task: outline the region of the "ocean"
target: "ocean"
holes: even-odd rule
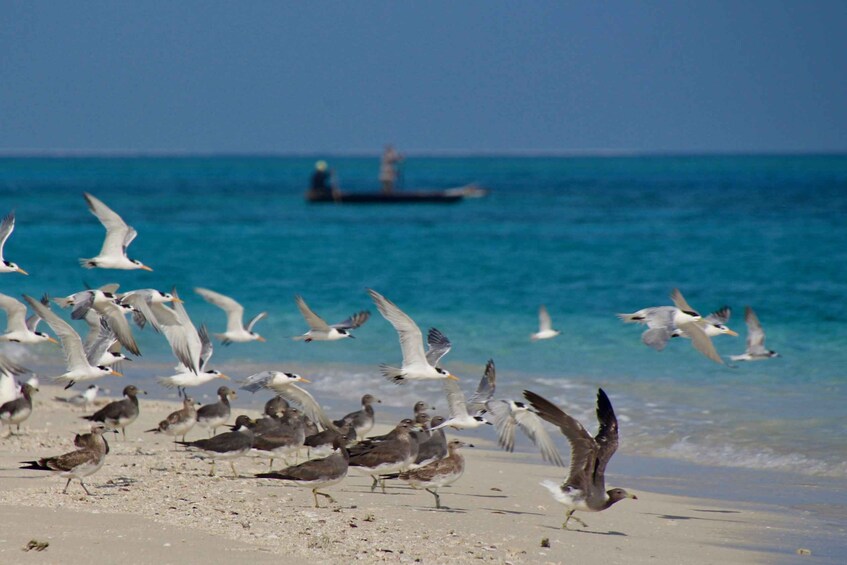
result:
[[[413,317],[424,331],[435,326],[451,339],[454,348],[441,363],[459,376],[470,393],[490,358],[497,364],[497,398],[518,398],[525,388],[546,395],[595,430],[594,405],[598,386],[610,395],[620,420],[622,457],[653,457],[674,464],[781,473],[843,484],[847,472],[847,155],[636,156],[409,156],[402,167],[402,189],[447,188],[474,182],[490,191],[486,197],[449,205],[400,206],[307,204],[302,197],[316,158],[327,160],[343,190],[376,190],[379,165],[377,156],[9,157],[0,159],[0,215],[15,210],[17,225],[3,252],[31,275],[0,275],[0,293],[63,296],[87,287],[116,282],[123,288],[177,288],[196,324],[206,322],[212,331],[224,331],[224,315],[191,291],[197,285],[233,296],[245,306],[247,318],[265,309],[270,315],[255,328],[268,342],[217,346],[212,364],[239,379],[259,369],[296,370],[313,381],[312,392],[339,413],[354,410],[363,391],[377,394],[389,409],[404,410],[420,397],[445,407],[438,385],[395,386],[379,376],[379,364],[401,361],[396,334],[371,303],[365,289],[375,288]],[[767,334],[766,345],[782,355],[767,361],[719,366],[696,352],[686,340],[676,339],[661,353],[640,343],[641,326],[622,324],[614,314],[668,303],[672,288],[679,288],[692,306],[704,313],[731,306],[730,326],[741,335],[713,338],[723,357],[745,351],[744,305],[754,307]],[[128,253],[154,268],[153,273],[81,269],[77,258],[97,255],[105,231],[87,209],[82,192],[95,194],[139,231]],[[297,294],[331,324],[365,308],[374,314],[353,339],[332,343],[302,343],[289,339],[307,330],[292,298]],[[135,332],[144,356],[124,365],[127,381],[139,382],[155,395],[168,396],[153,377],[169,374],[174,361],[164,338],[147,330]],[[3,345],[2,352],[48,376],[62,362],[58,347]],[[540,304],[546,305],[561,335],[553,340],[530,342]],[[258,408],[267,396],[243,394],[239,402]],[[104,382],[116,392],[124,381],[107,378]],[[219,382],[203,387],[209,397]]]

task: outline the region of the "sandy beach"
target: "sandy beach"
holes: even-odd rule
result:
[[[726,563],[817,562],[816,555],[800,556],[790,542],[805,525],[802,517],[764,506],[637,492],[638,501],[626,501],[603,513],[582,515],[589,528],[562,531],[563,510],[537,483],[546,478],[560,478],[565,471],[550,466],[525,462],[526,456],[504,453],[481,441],[466,450],[466,474],[453,486],[442,489],[442,503],[449,508],[435,511],[432,495],[389,482],[388,494],[370,493],[370,478],[353,469],[344,482],[327,490],[338,501],[327,508],[314,508],[311,491],[251,476],[268,468],[266,459],[245,458],[235,461],[240,477],[233,479],[228,464],[219,464],[217,477],[208,477],[209,463],[182,451],[175,451],[170,437],[144,432],[177,407],[175,402],[141,399],[141,418],[128,428],[128,440],[109,434],[112,449],[103,468],[86,481],[94,496],[86,496],[76,480],[65,495],[60,493],[66,480],[45,472],[18,470],[19,462],[71,451],[73,434],[87,430],[87,422],[79,418],[84,412],[52,399],[68,392],[42,385],[32,417],[24,423],[22,433],[0,440],[0,562],[89,564],[94,553],[99,561],[141,563],[264,562],[298,562],[345,563],[354,560],[400,562],[467,562]],[[22,551],[31,540],[50,543],[44,551]],[[205,431],[195,427],[188,439],[204,437]],[[389,429],[384,421],[375,431]]]

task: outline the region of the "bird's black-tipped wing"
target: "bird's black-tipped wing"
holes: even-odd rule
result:
[[[602,389],[598,389],[596,414],[600,425],[599,430],[594,439],[598,447],[597,462],[592,479],[593,483],[601,490],[605,490],[604,481],[604,476],[606,465],[617,449],[619,444],[618,433],[618,422],[611,403],[607,395]]]

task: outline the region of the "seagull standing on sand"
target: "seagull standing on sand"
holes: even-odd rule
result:
[[[364,439],[373,427],[375,422],[375,415],[373,405],[374,402],[381,403],[381,400],[370,394],[366,394],[361,398],[362,409],[348,414],[340,419],[333,422],[339,429],[348,424],[352,425],[355,430],[358,439]]]
[[[28,273],[21,268],[15,263],[8,261],[3,258],[3,247],[14,229],[15,225],[15,217],[14,212],[11,212],[5,216],[0,224],[0,274],[3,274],[17,272],[28,276]]]
[[[436,509],[444,508],[440,505],[440,497],[437,491],[440,488],[456,482],[464,474],[465,462],[463,456],[459,453],[459,449],[469,445],[459,440],[452,440],[447,444],[448,454],[445,458],[434,461],[426,465],[406,471],[401,472],[396,476],[416,489],[424,489],[435,497]]]
[[[134,385],[128,385],[123,390],[123,399],[118,401],[114,401],[108,404],[96,412],[92,415],[82,418],[94,422],[103,422],[111,431],[120,427],[124,440],[126,440],[125,428],[132,423],[138,418],[140,412],[139,408],[138,393],[147,394],[146,391],[140,390]]]
[[[220,339],[225,346],[233,342],[266,341],[264,337],[253,331],[255,324],[267,316],[267,312],[262,312],[256,315],[245,328],[243,321],[244,310],[243,306],[233,299],[222,294],[203,288],[198,287],[193,290],[208,302],[224,310],[227,318],[227,330],[221,334],[215,334],[216,338]]]
[[[745,306],[745,320],[747,327],[747,333],[746,350],[744,354],[730,356],[731,361],[749,361],[762,360],[781,356],[776,352],[768,349],[764,346],[765,334],[755,312],[750,306]]]
[[[128,258],[126,252],[128,247],[137,235],[136,230],[126,224],[122,218],[97,198],[87,193],[83,194],[91,211],[106,229],[106,236],[100,252],[95,258],[79,259],[80,265],[86,268],[97,268],[131,270],[141,269],[148,271],[154,270],[137,260]]]
[[[101,468],[108,452],[108,447],[102,435],[106,428],[104,424],[97,422],[91,426],[90,438],[85,441],[80,449],[60,456],[45,458],[36,461],[24,462],[22,469],[43,470],[58,472],[60,476],[69,478],[61,494],[65,494],[72,479],[77,478],[87,495],[91,495],[84,483],[83,478],[92,475]]]
[[[307,342],[316,341],[334,341],[346,338],[353,338],[354,336],[347,331],[359,327],[369,319],[370,312],[366,311],[361,311],[351,316],[345,320],[337,324],[329,325],[312,311],[301,296],[297,295],[295,298],[298,308],[306,321],[310,329],[303,335],[294,337],[295,340],[302,340]]]
[[[415,322],[392,302],[374,290],[369,289],[368,292],[385,319],[389,321],[398,333],[403,357],[401,368],[381,364],[382,375],[396,384],[403,384],[410,380],[438,380],[445,379],[460,380],[447,371],[436,366],[429,360],[424,350],[421,331]]]
[[[48,308],[31,297],[24,295],[25,299],[33,310],[38,313],[51,328],[61,341],[66,363],[66,372],[54,378],[57,382],[67,382],[66,388],[73,386],[76,382],[97,379],[108,375],[123,376],[109,367],[101,366],[91,366],[85,354],[82,341],[78,333],[66,322]]]
[[[318,495],[326,497],[332,503],[337,502],[329,495],[318,490],[334,485],[342,481],[347,475],[349,467],[349,455],[345,447],[345,439],[338,437],[333,442],[333,453],[322,459],[314,459],[279,471],[257,474],[256,477],[283,480],[302,487],[311,488],[316,508],[319,508]]]
[[[213,460],[209,476],[215,476],[215,464],[217,459],[229,459],[234,478],[239,476],[232,460],[245,455],[250,452],[254,438],[253,432],[250,428],[251,420],[248,416],[240,415],[236,420],[232,431],[223,433],[207,439],[203,439],[191,442],[176,442],[190,448],[200,450]]]
[[[546,399],[535,393],[525,390],[524,395],[541,418],[559,427],[570,443],[571,449],[571,463],[568,478],[560,485],[552,481],[545,481],[540,484],[549,490],[557,501],[567,507],[566,518],[561,528],[567,529],[568,522],[572,519],[587,527],[585,523],[572,514],[578,510],[582,511],[599,512],[626,498],[638,499],[620,487],[605,491],[605,468],[618,447],[618,423],[610,401],[602,389],[598,389],[596,414],[600,425],[597,435],[592,437],[579,422]]]
[[[237,393],[226,386],[222,386],[217,389],[218,402],[201,406],[197,411],[196,416],[197,422],[201,427],[210,428],[213,435],[216,431],[217,427],[224,425],[228,420],[231,414],[230,399],[236,399]]]
[[[539,308],[539,331],[530,335],[530,339],[534,341],[553,338],[561,334],[561,331],[552,328],[552,321],[545,305],[541,305]]]
[[[183,408],[173,412],[158,424],[157,428],[146,430],[146,432],[163,433],[174,437],[174,445],[176,448],[177,436],[182,436],[182,441],[185,441],[186,434],[193,428],[197,421],[197,412],[195,406],[196,402],[191,398],[186,396],[183,400]]]
[[[11,296],[0,294],[0,308],[6,312],[7,318],[7,325],[6,332],[0,335],[0,341],[23,343],[24,344],[36,344],[46,342],[58,343],[58,341],[42,332],[36,331],[37,326],[41,319],[40,315],[35,314],[27,318],[25,305]]]

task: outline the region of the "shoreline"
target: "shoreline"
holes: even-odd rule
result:
[[[171,437],[143,432],[178,407],[176,402],[141,398],[141,417],[128,428],[128,439],[110,438],[111,451],[103,468],[87,481],[94,497],[85,496],[77,481],[72,481],[67,495],[60,494],[65,480],[47,473],[18,470],[19,461],[68,452],[72,447],[72,434],[87,429],[81,411],[52,400],[69,394],[58,387],[41,385],[32,417],[23,424],[22,435],[0,440],[0,515],[3,524],[0,559],[25,562],[38,553],[40,562],[89,563],[91,550],[109,551],[109,562],[124,556],[129,562],[188,562],[243,559],[264,563],[284,556],[292,562],[420,561],[569,562],[579,558],[590,562],[633,563],[797,562],[797,549],[811,549],[812,555],[802,557],[804,563],[838,563],[839,541],[844,531],[804,510],[781,505],[663,494],[637,489],[639,501],[625,501],[602,513],[578,515],[590,525],[586,530],[561,531],[564,510],[537,483],[544,479],[561,479],[566,470],[534,462],[523,453],[507,454],[485,439],[472,438],[476,448],[463,450],[468,465],[464,478],[439,492],[448,510],[435,511],[431,495],[402,485],[390,486],[387,494],[369,492],[370,478],[356,469],[341,483],[326,490],[339,502],[329,508],[314,508],[309,489],[279,485],[273,480],[248,478],[267,469],[267,460],[246,458],[235,461],[240,477],[234,480],[227,464],[218,465],[218,477],[208,477],[208,463],[181,451],[174,451]],[[628,487],[628,457],[613,460],[610,483]],[[31,538],[51,542],[44,553],[20,551]],[[633,478],[635,483],[666,480],[661,473]],[[388,429],[389,415],[385,411],[374,434]],[[258,412],[236,404],[232,414]],[[258,408],[267,399],[246,397]],[[188,439],[204,437],[196,428]],[[541,548],[542,538],[549,538],[550,548]],[[447,434],[467,438],[469,434]]]

